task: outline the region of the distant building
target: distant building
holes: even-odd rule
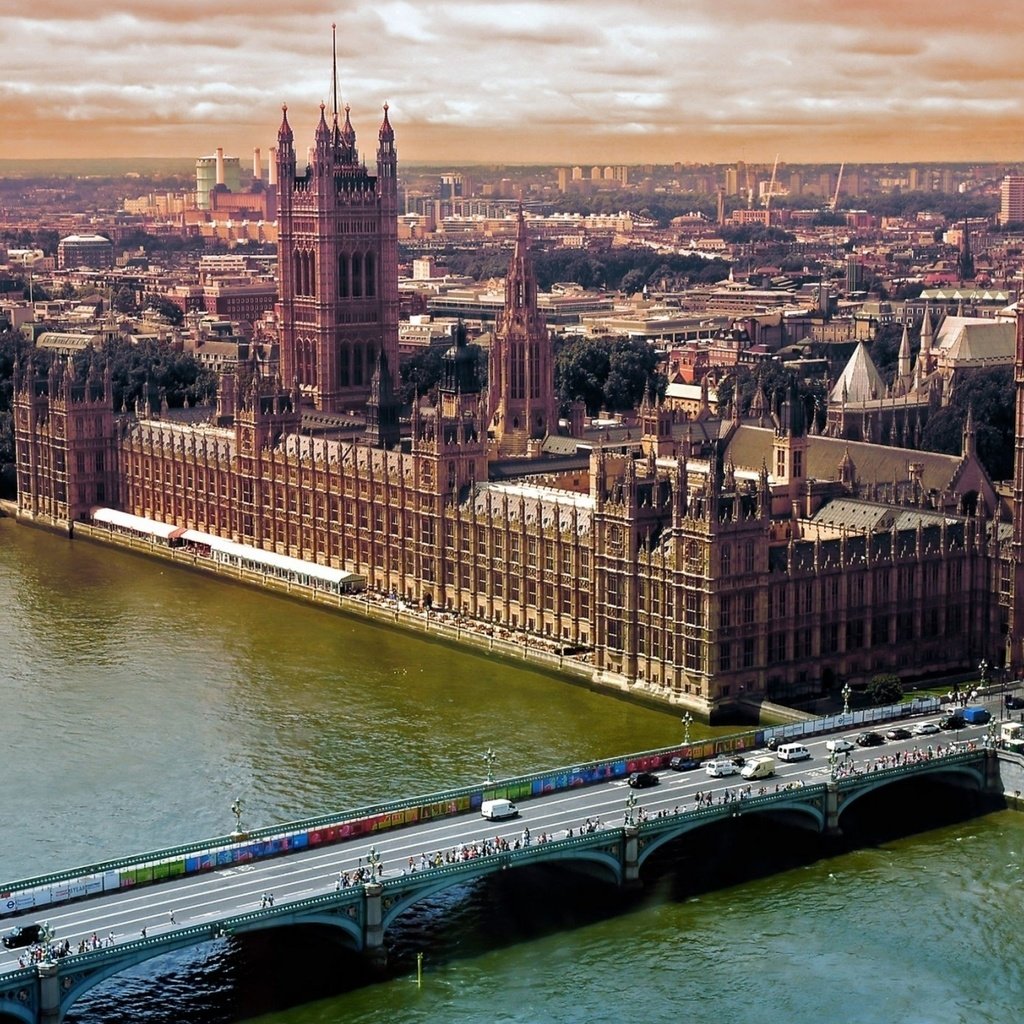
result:
[[[58,269],[72,269],[80,267],[103,269],[112,268],[114,264],[113,245],[110,239],[98,234],[88,235],[79,235],[75,234],[61,239],[58,244]]]
[[[998,218],[1001,225],[1024,222],[1024,175],[1007,175],[1003,180],[1000,187],[1000,210]]]

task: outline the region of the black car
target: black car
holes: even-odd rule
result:
[[[780,738],[772,736],[767,742],[766,746],[768,750],[772,751],[776,751],[780,743]]]
[[[633,788],[647,788],[657,786],[660,782],[659,777],[653,773],[649,772],[635,772],[630,774],[628,781],[628,785]]]
[[[858,746],[867,747],[880,745],[885,742],[885,737],[880,733],[873,731],[869,731],[858,734],[855,738],[855,742]]]
[[[669,763],[669,767],[673,770],[678,771],[688,771],[696,769],[700,767],[700,761],[694,758],[680,755],[672,757]]]
[[[1024,697],[1011,695],[1007,695],[1005,699],[1005,705],[1007,709],[1011,710],[1024,708]]]
[[[3,936],[2,943],[5,948],[10,949],[28,946],[39,941],[42,933],[42,926],[38,924],[30,924],[15,928]]]
[[[741,768],[745,765],[746,761],[745,757],[740,754],[735,754],[730,759],[734,765]]]
[[[886,732],[885,737],[890,740],[903,740],[912,738],[912,734],[909,729],[902,727],[894,727]]]
[[[963,717],[957,714],[952,714],[941,718],[938,722],[939,728],[945,730],[958,730],[965,727],[965,721]]]

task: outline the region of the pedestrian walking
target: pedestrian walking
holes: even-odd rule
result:
[[[141,930],[140,934],[142,939],[146,939],[147,935],[147,927],[144,925],[141,929]]]
[[[176,925],[175,911],[169,911],[169,923],[172,925]]]

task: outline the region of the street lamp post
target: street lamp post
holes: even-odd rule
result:
[[[494,775],[494,766],[496,759],[496,755],[489,746],[482,756],[485,762],[487,772],[486,779],[487,784],[493,784],[495,780]]]
[[[230,808],[235,817],[235,827],[233,835],[244,835],[244,830],[241,823],[241,818],[243,811],[243,801],[240,797],[235,799]]]
[[[832,749],[829,753],[828,764],[829,762],[829,772],[831,781],[834,782],[837,780],[838,772],[838,757],[836,749]]]
[[[367,855],[367,861],[370,866],[371,872],[371,881],[376,881],[378,877],[381,861],[379,853],[375,847],[371,846]]]
[[[686,712],[681,719],[684,728],[683,745],[688,747],[690,740],[690,729],[693,719],[692,715],[688,712]]]
[[[849,703],[852,692],[849,681],[846,681],[842,689],[841,694],[843,698],[843,716],[850,714]]]

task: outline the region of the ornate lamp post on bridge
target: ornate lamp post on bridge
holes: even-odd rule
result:
[[[843,716],[849,715],[850,712],[849,703],[852,692],[849,681],[846,681],[841,691],[841,694],[843,698]]]
[[[684,728],[683,745],[688,747],[690,740],[690,728],[693,721],[692,715],[688,711],[682,716],[681,721]]]
[[[371,846],[367,854],[367,861],[370,867],[371,881],[377,881],[380,873],[381,858],[379,853],[375,847]]]
[[[492,784],[495,782],[494,773],[494,766],[496,759],[496,754],[489,746],[482,756],[486,766],[486,784]]]
[[[836,749],[830,750],[828,759],[830,780],[834,783],[837,779],[838,775],[838,755]]]
[[[240,797],[235,799],[230,808],[235,817],[235,827],[232,836],[245,836],[245,831],[241,822],[241,818],[243,811],[243,801]]]

